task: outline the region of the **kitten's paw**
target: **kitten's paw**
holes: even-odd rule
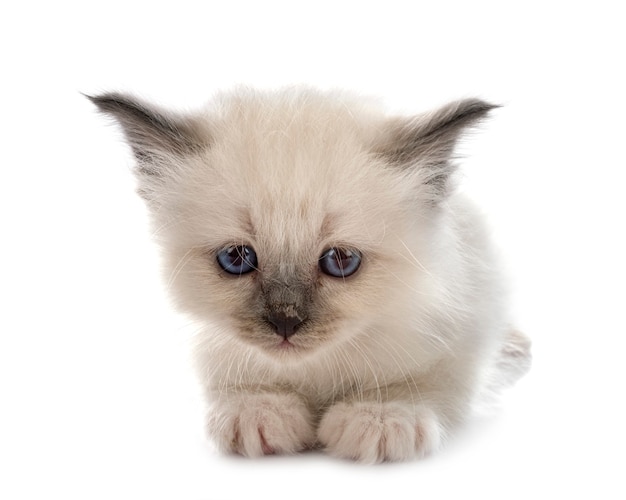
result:
[[[438,418],[432,410],[423,406],[416,406],[401,402],[354,402],[350,403],[340,402],[331,407],[322,419],[318,431],[318,439],[332,455],[368,463],[378,463],[384,461],[398,461],[426,455],[439,447],[442,433]]]
[[[295,394],[284,394],[264,393],[262,394],[245,394],[231,397],[227,400],[216,404],[209,416],[208,425],[208,432],[221,450],[251,457],[271,454],[294,453],[312,446],[316,440],[311,415],[304,402]]]

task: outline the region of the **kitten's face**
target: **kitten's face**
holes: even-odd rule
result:
[[[281,359],[293,359],[351,339],[360,332],[381,333],[409,316],[422,271],[422,260],[429,258],[429,237],[438,202],[445,197],[450,169],[447,157],[461,128],[484,114],[490,107],[475,100],[457,103],[418,120],[391,120],[349,100],[304,92],[280,95],[245,93],[228,99],[207,114],[184,118],[165,115],[125,97],[113,95],[94,99],[101,109],[114,115],[122,124],[139,163],[140,190],[151,208],[156,230],[166,254],[168,284],[182,308],[216,325],[216,334],[225,342],[244,342]]]
[[[159,211],[169,229],[165,245],[173,287],[181,306],[220,325],[236,341],[244,341],[282,358],[302,355],[349,338],[394,311],[402,293],[402,278],[411,283],[415,268],[406,249],[414,242],[409,240],[419,214],[408,214],[407,204],[414,190],[405,187],[396,172],[388,172],[371,151],[367,135],[343,115],[319,126],[319,117],[303,111],[299,117],[278,115],[253,124],[248,116],[249,129],[229,124],[230,116],[213,126],[214,145],[186,166],[185,173],[168,187],[174,194]]]

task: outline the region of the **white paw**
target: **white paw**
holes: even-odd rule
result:
[[[282,394],[266,393],[264,394],[242,394],[217,403],[209,416],[208,431],[220,449],[252,457],[271,454],[294,453],[314,445],[315,437],[310,412],[300,398],[292,394]]]
[[[384,403],[368,402],[337,403],[329,409],[322,419],[318,432],[318,439],[332,455],[368,463],[378,463],[384,461],[398,461],[424,455],[438,448],[441,440],[441,430],[437,417],[433,411],[423,406],[416,406],[406,403],[393,401]]]

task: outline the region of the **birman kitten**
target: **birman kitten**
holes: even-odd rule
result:
[[[494,106],[474,98],[455,102],[416,117],[388,116],[369,101],[348,94],[295,88],[272,93],[242,89],[216,97],[202,112],[174,114],[125,94],[111,93],[90,98],[98,107],[121,125],[135,158],[140,193],[148,205],[165,257],[166,270],[177,305],[203,324],[197,347],[199,374],[211,406],[208,422],[209,433],[221,449],[249,456],[296,452],[319,445],[334,455],[366,462],[407,459],[433,452],[470,411],[478,396],[514,382],[530,365],[530,343],[508,323],[505,290],[482,219],[471,203],[454,189],[452,157],[460,135],[487,116]]]

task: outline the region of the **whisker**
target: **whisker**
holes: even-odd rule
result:
[[[168,281],[165,288],[169,291],[182,270],[192,257],[193,257],[192,252],[197,248],[192,247],[181,257],[172,271],[169,276]]]

